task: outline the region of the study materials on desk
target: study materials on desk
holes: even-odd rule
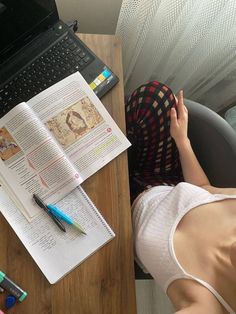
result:
[[[40,93],[25,103],[20,103],[0,119],[0,181],[17,206],[29,221],[33,219],[41,212],[32,199],[32,194],[38,194],[46,203],[54,203],[60,200],[81,183],[113,159],[130,146],[129,142],[98,98],[81,75],[77,72]]]
[[[115,234],[87,195],[81,187],[76,188],[56,204],[63,212],[70,216],[82,226],[86,233],[86,235],[71,227],[66,225],[66,233],[60,231],[58,228],[48,216],[46,212],[42,210],[38,216],[30,223],[16,206],[4,190],[0,186],[0,211],[11,226],[47,279],[51,284],[55,283],[71,271],[91,255],[108,242],[114,238]]]

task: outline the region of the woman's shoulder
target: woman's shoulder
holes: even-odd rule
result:
[[[200,186],[194,185],[190,183],[186,182],[181,182],[176,185],[176,188],[183,189],[188,189],[192,190],[197,189],[202,189],[212,194],[216,194],[231,195],[235,195],[236,197],[236,188],[229,187],[225,188],[221,187],[217,187],[210,185],[204,185]]]
[[[173,304],[179,311],[175,312],[175,314],[199,314],[197,313],[206,314],[210,313],[219,314],[224,314],[228,313],[212,293],[205,287],[196,281],[191,280],[187,279],[180,279],[174,281],[169,287],[167,293]]]
[[[212,194],[220,194],[231,195],[235,195],[236,197],[236,188],[227,188],[215,187],[211,185],[207,185],[200,187],[211,193]]]

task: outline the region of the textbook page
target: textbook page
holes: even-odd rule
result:
[[[26,103],[21,103],[15,107],[3,117],[0,120],[0,180],[4,186],[5,190],[10,194],[17,205],[29,220],[36,216],[41,210],[32,199],[33,192],[37,194],[46,201],[50,203],[60,200],[83,181],[78,172],[57,143],[53,138],[40,120]]]
[[[43,210],[30,224],[14,204],[7,194],[6,194],[0,186],[0,210],[28,251],[49,282],[53,284],[63,277],[109,241],[114,238],[115,234],[106,222],[98,210],[93,204],[81,187],[76,188],[63,199],[57,203],[57,206],[79,223],[85,231],[86,235],[80,233],[71,226],[65,225],[66,229],[66,233],[60,230],[47,215]]]
[[[37,114],[66,153],[69,159],[73,162],[81,176],[84,180],[93,174],[129,147],[130,143],[119,128],[96,95],[92,90],[79,72],[77,72],[55,84],[28,101],[28,103]]]

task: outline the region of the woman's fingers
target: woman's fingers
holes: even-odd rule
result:
[[[184,105],[184,101],[183,90],[180,90],[177,97],[178,99],[178,104]]]
[[[175,108],[172,107],[171,110],[170,114],[171,120],[171,124],[173,125],[177,125],[177,113],[175,109]]]
[[[178,99],[178,105],[179,107],[183,107],[184,105],[184,104],[183,89],[182,91],[181,89],[178,93],[178,97],[177,95]]]
[[[178,94],[178,107],[177,105],[178,110],[178,114],[180,118],[184,116],[184,115],[187,111],[187,109],[184,104],[184,99],[183,90],[181,90]]]

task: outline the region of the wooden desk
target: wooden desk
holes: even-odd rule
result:
[[[128,179],[127,162],[127,154],[124,152],[85,182],[83,187],[101,212],[116,234],[115,239],[108,243],[60,281],[54,285],[50,285],[33,260],[4,218],[0,214],[0,267],[7,272],[9,276],[22,286],[29,294],[27,298],[22,304],[18,304],[7,313],[15,314],[90,314],[131,314],[136,313],[135,288],[133,261],[133,253]],[[108,94],[103,97],[102,101],[121,129],[125,132],[123,83],[123,77],[121,57],[121,44],[118,37],[107,35],[84,35],[79,35],[93,51],[112,68],[121,80]],[[0,309],[3,303],[3,295],[0,295]]]

